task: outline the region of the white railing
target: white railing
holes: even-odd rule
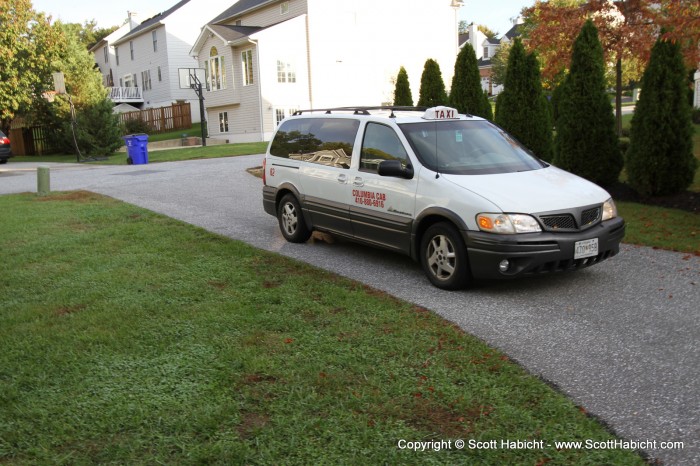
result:
[[[115,102],[143,102],[143,97],[141,92],[141,88],[137,87],[110,87],[110,99]]]

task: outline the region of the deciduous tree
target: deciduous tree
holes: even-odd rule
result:
[[[50,21],[43,14],[33,11],[30,0],[1,0],[0,5],[0,126],[7,131],[12,120],[16,115],[29,109],[36,100],[40,99],[43,92],[52,88],[51,74],[53,62],[59,55],[63,40],[61,31],[51,25]]]
[[[547,2],[537,1],[532,8],[525,10],[526,25],[523,32],[529,38],[528,47],[537,50],[544,65],[543,72],[545,79],[553,81],[568,68],[573,39],[587,18],[593,20],[598,29],[606,58],[606,63],[614,63],[617,127],[619,135],[621,128],[621,100],[623,81],[638,79],[637,75],[622,76],[625,69],[632,71],[642,69],[634,62],[647,63],[654,41],[663,33],[664,38],[680,44],[688,66],[694,68],[700,60],[700,4],[695,0],[592,0],[588,1],[574,0],[554,0]]]

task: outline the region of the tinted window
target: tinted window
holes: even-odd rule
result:
[[[300,118],[284,121],[275,136],[270,148],[270,154],[274,156],[306,161],[314,163],[342,168],[349,168],[354,144],[359,125],[357,120],[331,118]]]
[[[405,168],[409,162],[407,154],[403,145],[392,127],[374,123],[368,123],[363,140],[360,161],[360,170],[367,171],[377,172],[379,163],[385,160],[400,160]]]
[[[432,170],[448,174],[462,174],[469,175],[506,173],[535,170],[546,166],[515,139],[503,130],[486,121],[440,121],[399,125],[423,165]]]

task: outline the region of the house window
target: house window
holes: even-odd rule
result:
[[[131,41],[129,42],[130,50],[130,57],[133,62],[134,59],[134,48],[133,41]]]
[[[275,114],[275,118],[276,126],[280,126],[279,125],[285,117],[285,113],[284,109],[276,109]]]
[[[115,53],[116,65],[119,65],[119,58],[118,47],[114,47]]]
[[[483,58],[489,58],[489,49],[488,47],[484,47],[483,54]]]
[[[252,50],[248,50],[243,52],[242,53],[242,62],[243,78],[243,82],[244,86],[246,86],[254,84],[253,63],[253,59]]]
[[[240,20],[236,20],[235,22],[235,26],[240,26],[242,25],[242,21]]]
[[[220,90],[226,88],[226,71],[224,57],[218,55],[218,51],[216,47],[211,47],[210,52],[210,60],[205,61],[205,67],[209,81],[210,87],[210,91]]]
[[[103,47],[104,58],[104,62],[107,63],[109,63],[109,57],[108,46],[104,46],[106,47]]]
[[[284,61],[278,60],[277,63],[277,77],[279,83],[296,83],[296,75],[293,66],[289,63]]]
[[[152,32],[153,50],[155,52],[157,52],[157,42],[158,44],[157,35],[157,31],[155,30],[153,31]]]
[[[124,76],[123,81],[123,86],[121,87],[136,87],[135,77],[136,76],[132,74],[128,74]],[[120,77],[120,83],[122,83],[122,79]]]
[[[157,71],[158,81],[161,82],[162,80],[161,67],[159,66],[157,67]]]
[[[152,87],[151,80],[150,71],[151,70],[141,71],[142,85],[143,90],[150,90]]]
[[[225,133],[229,131],[228,116],[227,112],[220,112],[219,115],[220,133]]]
[[[289,3],[290,2],[286,1],[280,4],[280,14],[283,15],[287,14],[289,11]]]

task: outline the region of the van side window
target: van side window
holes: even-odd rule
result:
[[[325,119],[321,118],[309,119],[289,119],[281,124],[270,147],[270,154],[274,156],[348,169],[350,165],[353,149],[359,126],[359,120],[333,118]]]
[[[385,125],[374,123],[368,123],[364,135],[360,160],[360,171],[377,172],[379,163],[385,160],[400,160],[405,168],[409,163],[408,157],[403,145],[394,130],[390,127]]]

